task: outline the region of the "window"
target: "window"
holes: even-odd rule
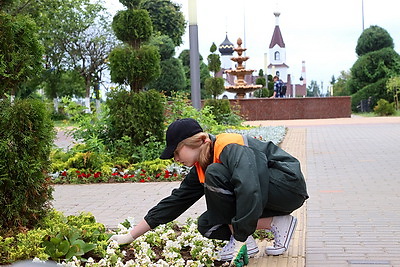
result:
[[[274,59],[276,60],[280,60],[280,54],[277,50],[274,54]]]

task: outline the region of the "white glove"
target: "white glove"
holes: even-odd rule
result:
[[[109,241],[114,240],[112,241],[116,241],[119,245],[128,244],[134,241],[134,239],[130,233],[126,233],[128,234],[118,235],[114,235],[110,237]]]

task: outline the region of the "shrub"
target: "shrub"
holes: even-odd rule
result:
[[[151,136],[155,137],[155,141],[162,141],[164,137],[164,112],[165,100],[163,95],[156,91],[152,90],[145,92],[134,93],[122,90],[112,92],[109,96],[106,103],[110,111],[109,117],[110,123],[110,136],[113,142],[125,136],[130,137],[132,146],[140,145]]]
[[[391,99],[391,97],[387,91],[386,86],[387,79],[385,79],[387,78],[381,79],[374,83],[368,85],[364,87],[356,93],[352,95],[351,102],[351,106],[353,111],[357,111],[357,107],[362,99],[369,99],[370,96],[371,98],[371,104],[370,108],[374,107],[377,103],[377,100],[382,98],[387,100]]]
[[[390,103],[386,100],[384,99],[380,99],[377,104],[378,105],[374,107],[374,111],[377,115],[382,116],[394,115],[395,111],[394,103]]]
[[[60,212],[52,210],[37,224],[37,228],[23,233],[20,233],[12,237],[4,237],[0,236],[0,265],[12,263],[16,261],[26,260],[36,258],[43,260],[51,259],[57,261],[65,259],[70,259],[74,256],[78,259],[87,258],[91,256],[98,258],[106,256],[107,241],[109,237],[103,224],[97,223],[93,215],[89,213],[82,213],[76,216],[65,216]]]
[[[198,121],[202,127],[205,132],[213,133],[219,133],[223,131],[226,127],[221,125],[216,121],[214,116],[212,112],[212,108],[209,106],[204,107],[199,111],[193,107],[191,103],[186,94],[181,92],[177,92],[173,97],[169,104],[166,108],[166,118],[167,116],[166,125],[168,125],[177,119],[186,118],[192,118]]]
[[[229,100],[225,99],[208,99],[210,100],[206,100],[204,105],[205,107],[209,106],[212,107],[212,111],[211,111],[214,116],[215,120],[220,124],[233,126],[238,125],[240,125],[242,121],[241,117],[239,115],[235,114],[231,108]]]
[[[15,227],[33,227],[39,219],[45,215],[48,209],[48,202],[52,197],[51,193],[52,189],[46,180],[45,174],[50,165],[49,156],[52,147],[55,134],[50,115],[46,108],[45,104],[38,100],[17,100],[12,104],[6,100],[0,101],[0,158],[0,229],[12,229]]]
[[[260,89],[259,89],[255,91],[254,92],[254,97],[261,98],[267,98],[273,95],[273,90],[271,90],[266,88],[262,88]]]

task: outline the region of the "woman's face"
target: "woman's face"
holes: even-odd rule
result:
[[[201,147],[193,148],[183,145],[180,149],[175,151],[174,156],[174,160],[181,163],[186,166],[190,167],[194,165],[199,159],[200,151],[201,151]]]

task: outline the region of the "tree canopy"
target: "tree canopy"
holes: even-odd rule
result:
[[[386,48],[371,52],[370,52],[358,58],[358,59],[354,64],[351,69],[351,78],[349,81],[349,88],[351,93],[354,93],[361,89],[365,86],[369,84],[374,83],[381,79],[386,78],[392,73],[400,73],[398,62],[400,62],[400,57],[398,53],[391,48]]]
[[[121,84],[129,85],[132,91],[138,92],[147,84],[154,80],[160,73],[160,58],[156,47],[152,46],[142,46],[141,49],[135,49],[129,46],[115,48],[110,54],[111,81]]]
[[[152,22],[153,27],[153,31],[160,34],[169,36],[175,45],[178,46],[182,44],[182,37],[184,34],[186,25],[184,16],[181,10],[181,6],[168,0],[142,0],[140,4],[140,8],[148,11]]]
[[[42,69],[42,60],[43,48],[39,41],[37,26],[33,20],[27,16],[21,15],[12,16],[4,12],[0,11],[0,96],[1,99],[6,93],[14,95],[19,85],[24,82],[37,75]]]
[[[178,58],[171,57],[171,58],[161,61],[160,65],[161,67],[161,73],[159,77],[147,86],[151,89],[155,88],[158,91],[163,91],[166,95],[170,96],[172,91],[183,91],[186,87],[186,80],[184,70],[181,62]]]
[[[141,43],[148,41],[153,31],[151,21],[148,12],[145,10],[140,10],[129,9],[120,11],[115,15],[112,23],[112,27],[117,38],[122,41],[128,43],[135,48],[139,48]]]
[[[370,52],[376,51],[385,48],[394,48],[394,43],[392,38],[386,30],[378,26],[375,25],[370,27],[363,31],[358,40],[356,48],[356,52],[358,56],[364,55]]]

